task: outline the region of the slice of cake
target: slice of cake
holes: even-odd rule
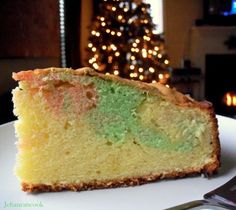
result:
[[[24,71],[13,74],[13,78],[19,82],[19,87],[13,90],[14,112],[18,119],[15,124],[16,133],[19,139],[17,145],[19,151],[15,168],[15,173],[20,180],[24,191],[30,192],[41,191],[80,190],[135,185],[141,184],[159,179],[181,177],[192,174],[201,173],[212,175],[219,167],[220,146],[218,138],[217,121],[211,104],[207,102],[198,102],[160,84],[153,85],[122,79],[115,76],[108,76],[97,73],[91,69],[85,68],[76,70],[55,68]]]

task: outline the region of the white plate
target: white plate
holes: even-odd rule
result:
[[[14,165],[16,152],[13,123],[10,123],[0,126],[0,209],[7,209],[3,207],[8,204],[8,208],[18,203],[24,205],[28,203],[31,204],[38,203],[44,207],[36,207],[12,208],[15,209],[41,209],[46,210],[77,209],[86,210],[90,209],[97,210],[145,210],[143,209],[152,210],[159,210],[196,199],[202,199],[203,194],[214,189],[223,184],[236,174],[236,120],[220,116],[218,116],[220,132],[220,137],[222,149],[222,166],[218,175],[208,179],[200,176],[175,180],[167,180],[135,187],[122,188],[98,190],[79,192],[68,192],[68,191],[53,193],[48,193],[30,194],[21,191],[19,183],[12,171]]]

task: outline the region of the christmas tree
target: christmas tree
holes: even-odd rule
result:
[[[169,60],[165,48],[163,36],[152,33],[156,27],[150,14],[150,4],[135,0],[103,0],[100,4],[99,9],[100,13],[94,17],[91,27],[91,36],[89,37],[88,50],[88,65],[101,73],[118,75],[122,77],[134,80],[140,80],[146,82],[160,82],[164,84],[168,81],[169,76]]]

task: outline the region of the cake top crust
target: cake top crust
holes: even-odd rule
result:
[[[37,78],[42,77],[50,75],[50,80],[61,80],[61,78],[55,76],[58,73],[66,73],[72,75],[97,77],[101,78],[105,80],[110,80],[128,85],[142,90],[147,91],[151,94],[155,95],[156,94],[161,94],[163,97],[179,106],[194,107],[207,110],[212,108],[212,104],[207,101],[203,101],[199,102],[190,97],[179,92],[174,89],[166,87],[166,86],[160,83],[146,83],[139,81],[134,81],[126,79],[113,75],[106,75],[97,72],[89,67],[85,67],[74,70],[70,68],[64,68],[50,67],[50,68],[21,71],[16,73],[14,72],[12,76],[14,80],[19,81],[33,81]]]

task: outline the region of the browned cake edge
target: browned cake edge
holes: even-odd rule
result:
[[[97,189],[111,188],[122,187],[135,186],[153,182],[158,180],[167,179],[171,179],[182,178],[188,176],[200,174],[204,174],[206,176],[212,175],[217,172],[216,169],[218,167],[216,163],[214,164],[207,165],[200,169],[196,169],[180,172],[175,172],[167,174],[154,174],[140,177],[128,178],[112,180],[104,181],[100,181],[96,180],[92,182],[84,183],[66,184],[58,183],[50,185],[44,184],[35,184],[21,183],[22,190],[28,192],[56,192],[65,190],[78,191]]]

